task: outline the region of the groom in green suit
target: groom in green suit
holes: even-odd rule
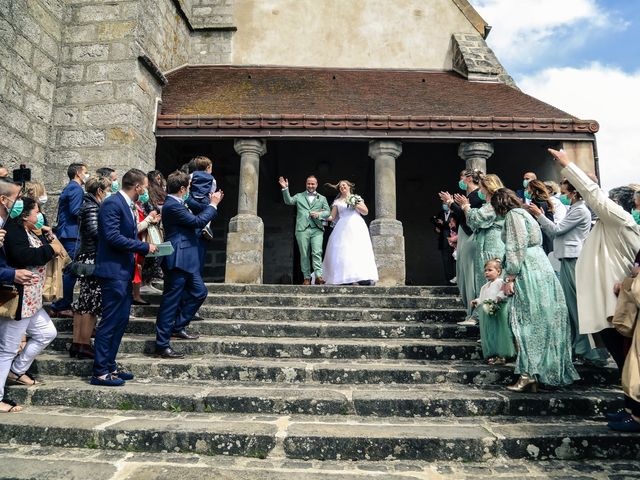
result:
[[[306,178],[306,191],[290,196],[287,179],[279,176],[279,183],[282,189],[284,202],[288,205],[296,205],[297,212],[296,219],[295,234],[300,252],[301,269],[304,277],[303,285],[311,285],[310,252],[316,279],[316,284],[324,284],[322,268],[322,256],[324,229],[323,220],[330,216],[330,211],[328,203],[325,197],[317,193],[318,182],[316,177],[312,175]]]

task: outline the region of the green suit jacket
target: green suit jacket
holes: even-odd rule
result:
[[[292,197],[287,189],[282,190],[284,202],[288,205],[296,205],[297,212],[296,217],[296,232],[305,230],[309,226],[324,230],[322,220],[330,216],[330,209],[326,197],[316,192],[315,200],[310,204],[308,200],[308,196],[306,191],[298,193]],[[320,216],[314,219],[310,215],[311,211],[320,212]]]

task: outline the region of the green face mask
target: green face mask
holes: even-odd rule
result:
[[[633,217],[636,222],[636,223],[640,225],[640,210],[634,209],[631,211]]]
[[[530,181],[526,179],[524,180],[523,180],[522,184],[525,189],[528,187],[529,182]]]
[[[119,182],[116,180],[114,181],[112,181],[111,188],[111,192],[114,193],[118,192],[120,188]]]
[[[462,180],[460,180],[458,185],[461,190],[465,191],[467,190],[467,186],[465,182]]]
[[[532,195],[531,194],[528,190],[524,192],[525,199],[530,200],[532,199]]]
[[[190,195],[188,191],[186,193],[182,195],[182,197],[183,201],[187,201]]]
[[[480,200],[485,201],[486,201],[486,195],[480,191],[478,191],[478,196]]]
[[[571,203],[571,201],[566,194],[561,194],[560,196],[560,200],[562,204],[566,205],[570,205]]]
[[[35,224],[34,225],[35,229],[41,229],[44,225],[44,217],[42,213],[38,213],[37,216],[37,220]]]
[[[146,188],[144,192],[142,195],[139,195],[138,199],[141,203],[146,204],[149,200],[149,196],[148,191]]]
[[[13,219],[14,218],[18,217],[23,211],[24,206],[23,201],[22,199],[17,199],[13,204],[10,210],[9,211],[9,217]]]

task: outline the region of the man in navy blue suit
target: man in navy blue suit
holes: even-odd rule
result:
[[[189,334],[185,329],[206,298],[208,292],[201,275],[201,266],[199,252],[199,231],[217,215],[217,206],[223,197],[223,191],[218,191],[209,195],[209,204],[195,216],[184,204],[189,195],[189,174],[177,171],[167,176],[167,194],[162,212],[165,241],[171,242],[175,252],[164,258],[163,267],[165,273],[163,294],[156,324],[156,355],[165,358],[182,358],[185,354],[174,351],[170,344],[171,337],[188,340],[197,339],[197,335]]]
[[[118,386],[133,378],[133,374],[118,368],[115,359],[129,319],[132,300],[132,281],[134,273],[134,253],[144,255],[158,251],[156,245],[142,242],[137,239],[137,214],[134,202],[147,191],[148,181],[145,173],[137,169],[130,169],[122,178],[122,189],[102,202],[98,218],[98,246],[96,260],[95,275],[100,281],[102,297],[102,319],[97,328],[94,345],[95,355],[91,385]]]
[[[68,167],[67,174],[70,180],[59,197],[56,235],[71,258],[74,258],[78,234],[78,214],[83,201],[84,192],[82,186],[89,177],[86,165],[81,163],[73,163]],[[70,307],[73,300],[73,290],[77,279],[71,273],[68,266],[63,273],[63,298],[53,303],[49,311],[50,315],[56,317],[74,317]]]

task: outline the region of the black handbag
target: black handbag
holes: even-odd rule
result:
[[[76,259],[78,255],[78,246],[80,238],[80,233],[82,222],[79,223],[78,230],[78,238],[76,239],[75,252],[74,258],[69,267],[69,270],[72,275],[77,278],[85,278],[93,276],[95,271],[95,264],[87,264],[77,261]]]

